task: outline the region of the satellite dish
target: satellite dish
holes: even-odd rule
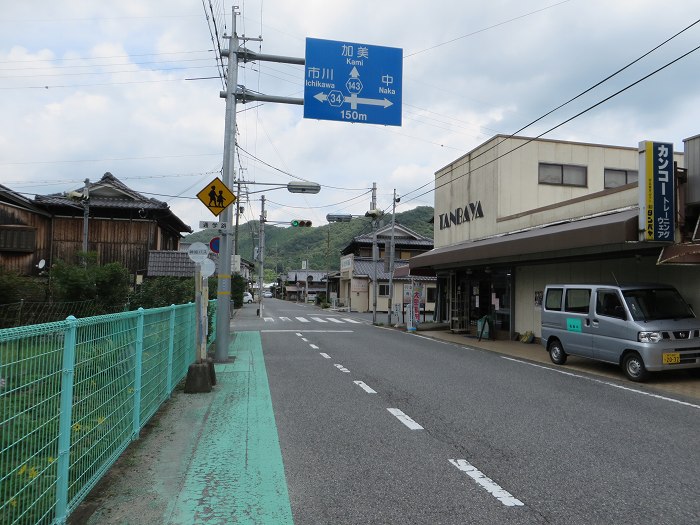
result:
[[[43,259],[41,259],[37,265],[37,269],[38,267],[40,270],[44,268],[46,264],[46,261]]]

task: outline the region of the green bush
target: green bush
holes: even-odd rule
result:
[[[126,304],[129,293],[129,271],[119,263],[115,262],[101,266],[97,264],[97,254],[93,252],[79,254],[84,263],[78,265],[59,261],[50,269],[51,283],[51,292],[55,301],[78,301],[95,300],[104,312],[110,312],[121,308]]]
[[[16,303],[22,300],[29,301],[40,301],[44,299],[44,294],[43,285],[41,281],[31,277],[23,277],[0,266],[0,304]]]
[[[144,309],[168,306],[175,304],[183,304],[195,301],[195,285],[194,278],[168,277],[154,277],[145,279],[143,283],[137,286],[129,301],[130,309],[136,309],[142,306]],[[209,299],[216,298],[217,286],[217,278],[208,278],[209,295]]]

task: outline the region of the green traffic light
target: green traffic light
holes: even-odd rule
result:
[[[294,227],[310,227],[313,223],[309,220],[292,220],[290,224]]]

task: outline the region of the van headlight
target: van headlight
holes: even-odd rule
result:
[[[652,331],[648,332],[638,332],[638,341],[644,343],[654,343],[658,342],[662,340],[662,336],[661,332],[655,332]]]

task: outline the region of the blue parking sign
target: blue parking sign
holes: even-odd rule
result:
[[[306,43],[304,94],[304,118],[401,126],[402,66],[402,49],[356,43],[307,38]]]

